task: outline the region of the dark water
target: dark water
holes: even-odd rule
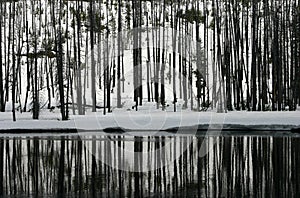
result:
[[[226,136],[209,137],[205,142],[203,137],[184,136],[180,137],[162,137],[88,136],[84,137],[70,136],[44,137],[0,137],[0,197],[46,196],[51,197],[63,196],[76,197],[213,197],[300,197],[300,138],[289,136],[276,137]],[[205,157],[200,157],[200,148],[202,144],[211,150]],[[134,154],[128,157],[128,151],[142,151],[144,154]],[[155,170],[143,172],[134,172],[133,170],[146,170],[161,167]],[[114,169],[121,166],[128,171]],[[160,166],[169,161],[169,166]],[[179,158],[174,157],[182,152]],[[159,151],[153,154],[149,151]]]

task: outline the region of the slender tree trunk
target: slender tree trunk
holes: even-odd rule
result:
[[[122,107],[121,100],[121,45],[122,39],[121,41],[122,32],[121,34],[122,28],[122,17],[121,13],[122,9],[122,0],[118,0],[118,30],[117,34],[118,42],[118,55],[117,72],[117,108],[121,108]]]
[[[257,10],[257,5],[256,0],[253,0],[252,3],[252,44],[252,54],[251,73],[251,89],[252,107],[252,111],[256,111],[257,103],[257,78],[256,74],[257,72],[257,58],[256,60],[257,52],[257,39],[256,35],[257,27],[257,18],[256,14]]]
[[[96,81],[95,83],[96,74],[95,70],[96,68],[94,54],[94,13],[93,9],[94,5],[94,1],[92,0],[90,2],[90,22],[91,26],[90,33],[91,57],[91,88],[92,106],[92,112],[96,112]]]
[[[5,54],[7,54],[5,62],[5,71],[6,69],[5,75],[6,73],[5,82],[5,94],[6,92],[5,99],[7,103],[9,100],[9,84],[10,66],[10,54],[11,36],[11,7],[10,9],[11,3],[9,6],[10,11],[9,9],[8,19],[9,21],[8,28],[8,36],[4,30],[4,38],[7,38],[7,35],[8,37],[7,47],[5,44]],[[6,30],[6,26],[4,26],[4,29]],[[6,7],[5,9],[7,9]],[[6,50],[7,48],[7,52]]]
[[[165,63],[166,65],[165,60],[166,60],[165,55],[166,57],[165,48],[165,11],[166,7],[165,2],[167,0],[164,0],[163,5],[163,11],[162,9],[163,17],[163,36],[162,53],[162,58],[161,75],[161,94],[160,98],[161,100],[162,110],[165,110]]]
[[[38,33],[37,29],[37,25],[34,20],[34,11],[32,14],[32,24],[34,35],[34,72],[33,94],[33,119],[39,119],[39,110],[40,106],[39,103],[39,99],[38,78],[38,65],[37,48],[38,47],[37,40],[37,33]],[[34,4],[31,5],[34,6]]]
[[[106,24],[107,28],[106,35],[107,42],[106,43],[106,81],[107,101],[107,110],[109,114],[111,111],[111,105],[110,96],[111,80],[111,75],[109,63],[109,41],[109,22],[108,11],[106,14]],[[108,3],[106,9],[108,10]]]
[[[65,103],[64,84],[64,80],[63,76],[64,72],[63,66],[64,68],[63,59],[63,53],[62,34],[62,29],[61,24],[62,18],[63,17],[59,16],[59,24],[57,45],[58,45],[58,53],[59,53],[57,57],[57,66],[58,78],[59,94],[60,104],[60,108],[62,119],[63,120],[67,120],[67,118],[65,110]],[[60,7],[62,11],[63,7],[62,0],[60,0]]]
[[[172,33],[173,41],[172,40],[173,54],[173,87],[173,98],[174,112],[176,112],[176,104],[177,100],[176,87],[176,47],[177,29],[177,12],[176,5],[172,4],[172,16],[174,16],[173,21],[173,29],[174,29]]]
[[[80,42],[81,34],[81,6],[79,0],[76,1],[76,2],[77,28],[77,66],[77,70],[76,74],[77,78],[77,103],[78,113],[79,115],[83,115],[84,114],[82,100],[82,89],[81,64],[81,46],[80,48],[81,40]]]
[[[30,89],[30,83],[31,67],[30,60],[28,55],[29,53],[29,26],[28,21],[27,8],[26,11],[25,15],[26,21],[26,55],[27,53],[26,60],[26,66],[27,66],[26,70],[27,74],[26,77],[27,75],[26,81],[27,79],[26,93],[24,107],[23,111],[26,112],[27,108],[27,102]]]
[[[202,63],[201,58],[202,58],[201,55],[200,49],[201,51],[200,28],[200,24],[199,20],[196,20],[195,27],[196,35],[195,33],[196,39],[196,59],[196,68],[197,66],[196,74],[197,80],[196,84],[197,90],[197,111],[200,111],[200,103],[201,93],[200,78],[200,74],[202,74],[202,70],[204,66],[204,65],[200,64]],[[199,1],[197,1],[197,14],[199,11]]]
[[[134,95],[134,99],[136,111],[137,111],[138,105],[138,98],[140,95],[140,90],[139,71],[139,67],[141,67],[141,65],[139,65],[140,54],[139,53],[139,38],[140,18],[139,20],[140,14],[139,16],[140,11],[139,8],[140,10],[139,2],[138,4],[137,0],[135,0],[132,2],[133,20],[133,27],[134,31],[133,36],[133,75]]]
[[[153,86],[150,83],[151,68],[150,67],[150,43],[149,38],[150,40],[149,35],[149,13],[147,9],[146,19],[147,25],[146,23],[147,39],[147,94],[148,102],[152,101],[151,100],[151,87],[149,86]]]
[[[12,107],[13,121],[16,121],[15,103],[16,103],[15,99],[16,99],[16,68],[15,62],[16,64],[15,51],[15,32],[15,26],[14,28],[13,26],[12,38],[12,71],[13,69],[12,78]],[[13,7],[12,9],[13,11],[10,10],[10,14],[12,14],[13,20],[13,24],[14,27],[15,22],[15,2],[13,2]],[[1,65],[0,65],[1,68],[3,66]],[[10,8],[12,5],[11,3]]]
[[[138,40],[139,38],[138,45],[138,50],[139,62],[138,60],[139,66],[139,105],[142,106],[143,100],[143,81],[142,83],[143,78],[143,74],[142,57],[142,35],[141,31],[138,31]],[[142,1],[139,0],[138,2],[139,6],[138,5],[139,23],[139,28],[142,28],[142,18],[143,14],[142,5]]]
[[[66,57],[67,61],[66,62],[67,67],[66,68],[66,77],[67,83],[66,100],[66,105],[65,114],[66,120],[69,119],[69,105],[70,87],[71,87],[72,90],[72,86],[70,86],[70,82],[71,83],[72,83],[71,76],[71,60],[69,46],[69,39],[66,43],[67,56]],[[66,26],[66,34],[68,37],[70,33],[69,30],[69,23],[67,19]],[[66,15],[68,19],[69,17],[69,4],[67,4],[66,7]],[[73,105],[73,100],[72,103]],[[48,75],[47,76],[48,78]],[[71,92],[72,94],[72,91]]]
[[[187,86],[187,37],[185,36],[183,40],[184,44],[182,45],[184,48],[182,52],[183,53],[182,66],[182,76],[183,76],[182,80],[183,94],[183,98],[184,102],[183,107],[185,110],[187,107],[188,94],[187,91],[188,91]],[[187,35],[188,29],[188,24],[187,20],[183,20],[184,22],[184,30],[183,30],[185,33],[181,35]],[[188,7],[186,4],[186,9],[187,11]]]
[[[262,110],[265,111],[267,110],[266,107],[268,105],[267,96],[267,88],[268,90],[267,83],[267,68],[269,55],[268,54],[269,39],[268,22],[269,14],[268,7],[269,5],[268,0],[264,0],[264,16],[265,14],[264,23],[264,28],[265,32],[264,37],[264,44],[263,61],[262,80]]]
[[[2,3],[3,3],[1,0],[0,5],[0,112],[4,112],[5,110],[4,92],[3,89],[3,72],[2,67],[3,69],[2,63],[3,65],[2,60],[2,20],[3,16],[2,11],[3,7],[2,9]],[[0,194],[1,196],[1,192]]]

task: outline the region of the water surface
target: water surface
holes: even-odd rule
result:
[[[214,136],[207,137],[203,136],[147,136],[95,135],[78,136],[74,135],[57,136],[45,135],[41,136],[35,135],[1,135],[0,141],[0,196],[15,196],[19,197],[30,196],[42,196],[55,197],[59,196],[96,197],[165,197],[173,196],[178,197],[300,197],[300,138],[292,135],[272,136],[240,136],[236,135]],[[202,144],[211,150],[205,157],[201,157],[200,148]],[[134,151],[144,153],[135,155]],[[121,166],[123,170],[115,169]],[[130,151],[134,154],[129,156]]]

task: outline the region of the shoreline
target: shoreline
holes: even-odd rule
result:
[[[297,133],[300,134],[300,125],[248,125],[226,124],[221,125],[217,124],[211,124],[211,126],[207,124],[203,124],[196,126],[189,126],[175,127],[164,129],[159,130],[151,129],[129,129],[118,127],[111,127],[100,129],[88,129],[66,128],[18,128],[4,129],[0,129],[0,134],[20,134],[43,133],[41,134],[50,133],[56,134],[87,133],[93,133],[98,134],[96,133],[114,134],[135,133],[147,133],[147,132],[151,133],[156,132],[156,133],[165,132],[171,134],[200,134],[209,133],[213,134],[225,132],[237,133],[246,135],[261,132],[266,132],[270,133],[283,132]]]
[[[64,121],[59,120],[59,113],[51,113],[44,111],[40,120],[32,120],[29,113],[18,114],[20,119],[15,122],[11,121],[11,114],[7,112],[5,113],[0,113],[0,133],[14,133],[18,134],[27,133],[54,133],[59,134],[63,133],[94,132],[100,132],[120,134],[128,132],[134,133],[157,132],[192,134],[196,132],[201,133],[205,133],[209,128],[210,132],[223,130],[221,132],[229,131],[243,134],[266,131],[277,132],[281,131],[295,133],[300,133],[300,111],[288,112],[231,112],[227,113],[205,112],[182,111],[177,113],[166,111],[150,111],[144,110],[136,112],[134,111],[125,111],[121,109],[104,116],[98,113],[89,113],[83,116],[77,115],[70,117],[70,120]]]

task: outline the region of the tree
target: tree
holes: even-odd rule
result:
[[[120,0],[118,0],[118,31],[117,35],[118,41],[118,49],[117,72],[117,108],[121,108],[122,107],[121,100],[121,49],[122,43],[121,39],[122,33],[121,35],[122,27],[122,17],[121,13],[122,9],[122,1]]]
[[[58,39],[56,40],[58,48],[57,51],[58,51],[57,60],[57,71],[58,79],[59,93],[60,107],[62,118],[62,120],[67,120],[68,118],[67,113],[65,109],[65,102],[64,83],[64,79],[63,75],[65,70],[64,69],[63,56],[64,52],[63,52],[62,29],[61,25],[62,17],[60,13],[59,19],[59,25],[58,34],[57,32]],[[63,7],[62,0],[60,0],[59,6],[61,11],[62,9],[63,11]],[[59,12],[61,13],[63,12]]]
[[[15,98],[16,100],[16,67],[15,63],[16,64],[15,47],[15,27],[13,27],[12,38],[12,107],[13,121],[16,121],[15,102],[16,104]],[[14,26],[15,22],[15,3],[14,1],[11,5],[10,3],[10,15],[11,13],[13,20],[12,18],[12,23]]]
[[[2,52],[2,28],[3,24],[2,20],[3,16],[3,10],[2,12],[3,7],[3,3],[1,0],[0,5],[0,112],[4,112],[5,110],[5,102],[4,98],[3,81],[3,69],[2,71],[3,66],[2,57],[3,57]]]
[[[77,103],[78,113],[79,115],[83,115],[84,113],[83,105],[82,98],[83,100],[82,89],[82,78],[81,71],[82,67],[81,56],[81,18],[81,11],[82,7],[81,4],[83,3],[78,1],[80,0],[76,0],[76,10],[77,28],[77,41],[75,42],[74,43],[74,48],[76,48],[76,50],[74,50],[74,54],[75,53],[77,49],[77,55],[74,57],[77,57],[76,64],[77,62],[76,78],[77,76]],[[75,36],[74,34],[74,38],[75,40]],[[77,45],[75,45],[76,42]],[[75,32],[75,29],[74,30]]]

